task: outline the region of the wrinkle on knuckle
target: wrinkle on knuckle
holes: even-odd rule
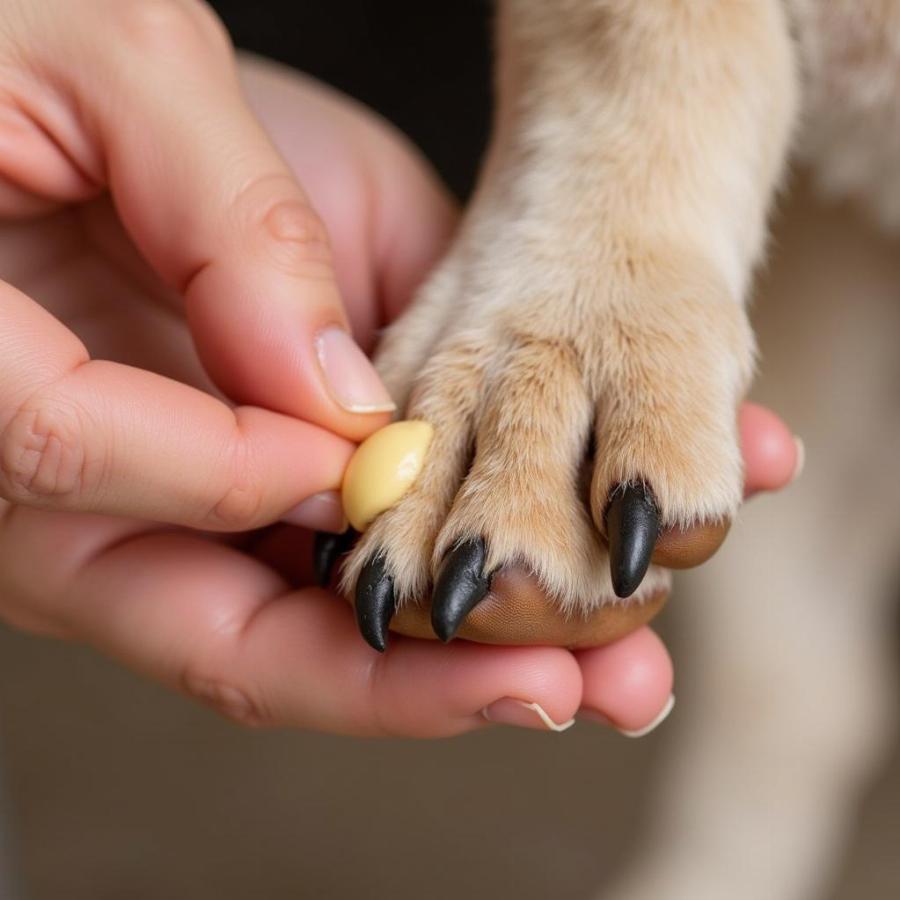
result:
[[[209,707],[221,715],[240,725],[247,727],[258,728],[271,724],[269,716],[261,705],[253,700],[247,691],[217,676],[189,668],[183,674],[180,681],[181,690],[191,698]]]
[[[241,232],[250,234],[251,245],[265,262],[289,274],[313,280],[333,280],[333,253],[328,233],[320,217],[288,175],[270,175],[255,180],[241,190],[235,201],[234,208]]]
[[[221,24],[212,12],[195,3],[182,0],[132,0],[125,2],[116,0],[108,5],[110,26],[119,45],[147,59],[172,58],[191,58],[199,48],[218,45],[230,47],[230,42],[223,41]]]
[[[216,48],[224,52],[229,58],[233,59],[235,54],[235,48],[229,32],[224,23],[211,6],[204,0],[182,0],[187,6],[201,31]]]
[[[239,437],[232,453],[229,483],[211,508],[208,518],[214,527],[230,531],[246,530],[257,524],[264,501],[264,491],[261,478],[247,442],[243,437]]]
[[[13,629],[22,633],[39,637],[64,640],[70,638],[70,633],[63,623],[47,616],[27,603],[16,604],[7,602],[0,606],[0,620]]]
[[[249,529],[255,523],[261,504],[261,497],[259,489],[252,484],[244,483],[229,486],[222,498],[215,504],[210,514],[210,518],[218,525],[228,531],[237,531]]]
[[[0,436],[0,491],[8,500],[27,504],[49,500],[62,501],[79,497],[89,489],[88,476],[91,471],[84,435],[85,431],[80,415],[73,408],[60,405],[26,405],[16,412]]]

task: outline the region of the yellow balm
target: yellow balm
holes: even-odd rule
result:
[[[357,531],[363,531],[381,513],[395,505],[407,491],[420,473],[434,429],[428,422],[414,420],[393,423],[374,433],[357,448],[346,469],[342,487],[343,507],[348,520]]]

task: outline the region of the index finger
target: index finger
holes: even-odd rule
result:
[[[337,488],[353,444],[320,428],[288,416],[252,407],[231,408],[206,393],[152,373],[110,362],[90,359],[82,343],[47,311],[10,286],[0,283],[0,496],[15,503],[44,508],[101,512],[186,525],[207,530],[243,530],[273,521],[312,494]]]

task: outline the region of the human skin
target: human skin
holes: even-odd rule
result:
[[[314,348],[324,328],[349,328],[363,349],[372,348],[377,327],[394,317],[444,248],[456,221],[452,203],[414,151],[378,120],[329,90],[252,61],[240,65],[251,112],[239,90],[231,47],[205,7],[193,2],[118,3],[107,0],[72,5],[48,1],[37,8],[11,2],[2,10],[0,126],[0,382],[0,585],[0,617],[27,631],[86,643],[248,725],[289,725],[355,735],[445,736],[484,727],[489,706],[494,720],[545,728],[545,720],[520,703],[537,704],[558,724],[585,710],[629,732],[643,728],[666,706],[672,685],[672,665],[660,640],[646,627],[611,646],[573,654],[558,648],[506,648],[397,639],[382,657],[362,643],[346,603],[308,584],[308,572],[294,563],[308,546],[308,533],[278,520],[304,521],[304,500],[335,490],[355,443],[389,420],[386,398],[374,375],[341,343],[354,378],[329,389]],[[749,489],[775,489],[791,479],[797,454],[790,432],[767,412],[751,407],[741,414]]]

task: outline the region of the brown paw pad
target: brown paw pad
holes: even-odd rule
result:
[[[718,550],[724,541],[730,529],[731,521],[725,520],[720,522],[701,524],[687,529],[675,528],[665,530],[660,534],[652,555],[652,562],[670,569],[685,569],[699,566],[711,558]]]
[[[613,492],[604,517],[603,536],[609,551],[612,583],[617,597],[628,597],[637,590],[651,562],[672,569],[692,568],[708,560],[719,548],[727,535],[730,525],[729,521],[698,524],[687,529],[676,528],[662,529],[657,505],[651,489],[642,483],[624,483]]]
[[[486,553],[483,539],[460,543],[446,558],[437,579],[431,601],[418,604],[406,604],[397,609],[392,578],[381,555],[376,555],[364,568],[358,579],[353,603],[361,635],[377,650],[385,650],[389,630],[412,637],[449,641],[455,636],[477,642],[504,645],[547,645],[574,648],[597,646],[615,641],[652,620],[663,607],[669,594],[665,589],[638,601],[604,604],[588,614],[562,614],[558,603],[544,592],[535,576],[517,566],[506,566],[488,576],[484,571]],[[639,539],[643,557],[652,551],[652,562],[677,570],[702,564],[715,553],[728,533],[728,522],[665,530],[648,546]],[[316,567],[319,583],[326,586],[339,556],[348,551],[357,535],[353,530],[342,536],[320,536],[316,544]],[[639,563],[642,577],[649,561]],[[630,540],[627,528],[623,541]]]
[[[392,577],[383,554],[376,553],[360,572],[353,602],[360,633],[373,648],[384,651],[389,629],[408,636],[448,641],[457,636],[476,642],[513,645],[550,645],[574,648],[596,646],[614,641],[650,621],[664,605],[669,592],[663,590],[637,601],[604,604],[588,614],[562,614],[558,603],[544,592],[535,577],[519,567],[507,566],[490,574],[485,570],[486,548],[482,538],[461,542],[444,559],[430,602],[397,606]],[[627,486],[612,499],[605,521],[614,590],[621,597],[629,597],[637,590],[651,561],[669,568],[687,568],[701,564],[714,554],[728,533],[729,522],[704,524],[688,529],[659,530],[659,517],[651,494],[643,487]],[[349,550],[357,535],[352,530],[341,536],[318,536],[315,547],[315,569],[320,584],[327,585],[338,557]]]
[[[388,630],[415,637],[448,641],[456,636],[483,643],[518,645],[550,645],[574,648],[597,646],[617,639],[651,620],[665,603],[669,591],[663,590],[639,601],[605,604],[587,614],[562,614],[558,603],[541,588],[536,577],[516,566],[509,566],[492,573],[485,573],[486,548],[484,540],[479,538],[458,544],[446,557],[437,578],[430,602],[422,604],[405,604],[398,609],[395,599],[393,579],[382,555],[376,554],[364,567],[357,582],[354,603],[360,633],[373,648],[382,651],[386,648]]]
[[[518,567],[506,567],[493,574],[488,594],[467,614],[454,636],[477,642],[502,645],[541,645],[560,646],[575,649],[603,645],[621,638],[653,619],[663,607],[668,597],[668,591],[662,591],[644,600],[601,606],[587,616],[576,614],[566,617],[560,611],[557,603],[542,590],[534,576]],[[433,639],[437,637],[433,628],[431,603],[417,605],[405,605],[396,613],[390,626],[392,631],[412,637]]]

